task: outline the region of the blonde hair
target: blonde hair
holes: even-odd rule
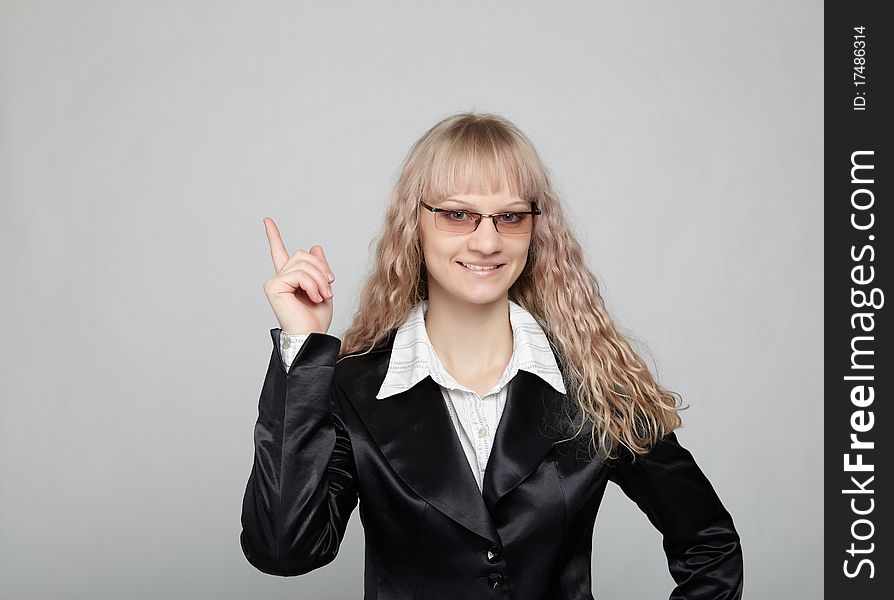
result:
[[[509,290],[509,298],[529,311],[540,324],[555,349],[571,403],[580,419],[568,416],[574,439],[589,429],[590,449],[614,459],[618,443],[636,454],[647,452],[661,438],[683,425],[675,403],[679,395],[661,388],[624,336],[618,332],[604,305],[596,277],[586,268],[580,244],[573,238],[563,214],[563,207],[551,185],[549,173],[527,136],[508,120],[496,114],[471,112],[452,115],[433,126],[412,146],[403,163],[397,181],[391,193],[371,269],[361,289],[353,321],[343,337],[341,356],[368,352],[388,338],[392,330],[400,326],[417,303],[427,298],[427,280],[418,233],[420,198],[433,205],[454,193],[498,194],[508,182],[511,193],[537,205],[543,213],[535,218],[526,268]]]

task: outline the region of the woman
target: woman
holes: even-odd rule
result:
[[[289,255],[273,220],[264,220],[276,273],[263,287],[280,326],[270,331],[275,345],[261,394],[255,437],[255,460],[243,501],[241,545],[249,562],[264,573],[299,576],[334,560],[357,500],[366,540],[364,598],[463,599],[501,597],[531,600],[592,598],[590,564],[594,521],[608,480],[616,482],[662,533],[670,570],[677,584],[670,598],[741,598],[743,567],[740,540],[731,518],[703,473],[673,432],[682,425],[673,393],[660,387],[606,313],[596,280],[583,263],[581,247],[572,237],[544,166],[528,138],[510,122],[494,114],[454,114],[433,127],[411,148],[389,202],[374,267],[361,292],[358,311],[343,341],[327,333],[332,320],[334,275],[321,246]]]

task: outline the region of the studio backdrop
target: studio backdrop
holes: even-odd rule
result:
[[[321,243],[337,275],[333,335],[341,336],[350,322],[398,168],[412,142],[437,121],[457,111],[485,111],[505,116],[528,133],[547,165],[611,313],[664,386],[679,393],[687,405],[678,439],[691,451],[737,523],[745,558],[746,598],[821,598],[822,300],[822,2],[398,2],[37,2],[0,2],[0,226],[2,349],[0,369],[0,598],[63,598],[360,598],[363,586],[364,533],[356,510],[335,562],[295,579],[266,576],[247,563],[239,544],[241,501],[252,463],[252,434],[276,322],[261,287],[273,274],[262,218],[275,217],[290,252]],[[673,587],[659,533],[617,486],[610,484],[596,522],[592,563],[595,595],[601,598],[661,598]]]

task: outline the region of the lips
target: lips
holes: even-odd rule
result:
[[[465,268],[470,271],[477,272],[486,272],[495,271],[505,265],[505,263],[502,263],[494,265],[477,265],[474,263],[470,263],[470,264],[481,267],[489,267],[487,268],[478,268],[480,269],[469,268],[466,263],[464,263],[461,261],[457,261],[457,263]]]

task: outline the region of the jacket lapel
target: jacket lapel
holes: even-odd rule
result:
[[[506,405],[495,435],[494,443],[485,472],[483,484],[483,500],[491,513],[497,502],[536,470],[564,433],[562,425],[562,404],[565,397],[537,376],[521,369],[508,385]]]
[[[383,349],[360,359],[373,362],[352,373],[352,387],[357,386],[351,401],[375,442],[395,472],[407,485],[439,511],[489,541],[501,542],[491,512],[498,501],[534,471],[550,451],[560,434],[561,403],[566,398],[537,376],[520,370],[508,385],[506,406],[495,434],[495,442],[486,468],[482,492],[478,487],[448,413],[440,387],[428,376],[407,391],[379,400],[374,397],[386,374],[394,338],[393,333]]]
[[[374,440],[397,475],[420,496],[441,512],[486,539],[497,543],[500,539],[451,422],[440,388],[429,376],[410,389],[383,400],[363,402],[362,416]]]

